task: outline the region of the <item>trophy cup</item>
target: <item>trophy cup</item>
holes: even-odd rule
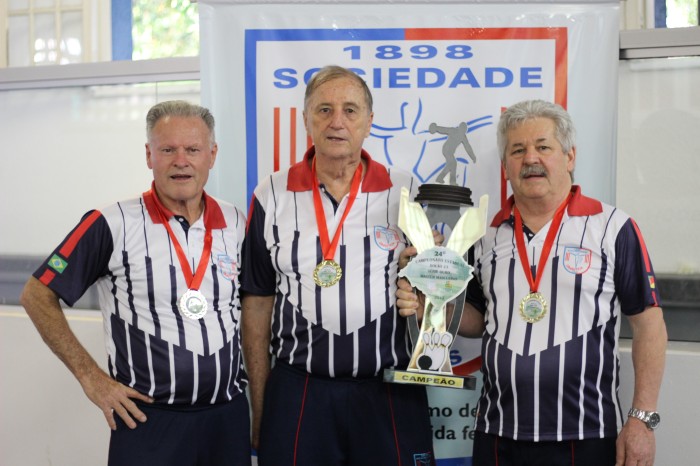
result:
[[[415,313],[408,318],[409,333],[413,346],[411,360],[406,370],[386,369],[383,377],[386,382],[417,384],[475,390],[476,377],[454,375],[450,360],[450,348],[455,338],[463,312],[467,283],[472,277],[472,267],[463,259],[466,252],[485,232],[487,223],[488,195],[480,197],[479,207],[472,207],[470,188],[452,185],[424,184],[420,188],[415,202],[410,202],[407,188],[402,188],[398,224],[419,253],[398,273],[425,295],[425,308],[420,330]],[[452,229],[445,246],[435,246],[431,226],[441,223],[448,225]],[[447,322],[447,303],[453,303],[452,318]],[[425,211],[419,202],[427,206]]]

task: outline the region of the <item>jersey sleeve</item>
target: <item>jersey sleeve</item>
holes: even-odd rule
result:
[[[79,223],[32,275],[56,293],[67,305],[72,306],[97,279],[109,273],[109,262],[113,249],[113,239],[108,223],[99,211],[95,210],[86,214]]]
[[[656,280],[652,265],[641,233],[635,222],[630,217],[617,235],[615,247],[615,271],[614,275],[615,289],[621,304],[621,309],[624,314],[629,315],[637,314],[643,311],[649,306],[661,306],[658,292],[656,288]]]
[[[247,230],[243,244],[240,280],[242,292],[262,296],[270,296],[276,293],[276,272],[273,266],[265,238],[265,211],[257,198],[253,198],[249,214]]]

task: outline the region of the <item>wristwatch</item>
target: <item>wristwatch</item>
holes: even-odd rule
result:
[[[645,423],[649,430],[653,430],[657,428],[660,422],[660,416],[657,412],[640,410],[641,409],[631,408],[628,413],[628,417],[633,417],[638,419]]]

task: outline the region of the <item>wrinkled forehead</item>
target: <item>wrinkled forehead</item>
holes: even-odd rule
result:
[[[554,123],[551,119],[538,117],[529,119],[513,124],[506,132],[507,146],[530,144],[540,142],[558,142],[556,131],[556,127]]]
[[[156,122],[152,130],[148,135],[149,142],[158,141],[173,141],[194,143],[200,141],[207,141],[211,142],[211,132],[207,125],[201,118],[194,116],[183,116],[169,115],[161,118]]]
[[[319,84],[311,93],[306,103],[306,107],[328,104],[336,104],[341,103],[344,105],[352,105],[361,108],[368,108],[368,102],[362,85],[352,78],[343,76],[327,80]]]

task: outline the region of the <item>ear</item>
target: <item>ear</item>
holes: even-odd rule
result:
[[[365,136],[365,138],[368,138],[370,135],[373,119],[374,114],[372,111],[369,116]]]
[[[567,170],[570,174],[571,173],[573,172],[575,167],[576,153],[576,148],[575,146],[571,148],[571,150],[566,154],[567,160]]]
[[[211,157],[210,164],[209,168],[212,169],[215,163],[218,151],[218,144],[215,143],[211,149]]]
[[[145,145],[146,152],[146,156],[147,164],[148,168],[151,169],[153,168],[151,158],[151,152],[150,147],[148,141]]]

